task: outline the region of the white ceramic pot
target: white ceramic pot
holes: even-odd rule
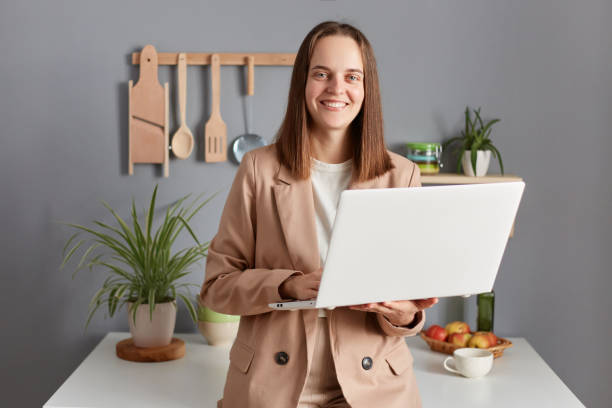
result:
[[[489,165],[491,156],[491,151],[487,150],[486,151],[480,150],[477,151],[476,174],[474,174],[471,161],[471,151],[468,150],[464,152],[462,159],[462,164],[463,170],[465,175],[470,176],[479,176],[477,177],[485,176],[488,170]]]
[[[223,314],[214,311],[203,304],[200,296],[196,294],[196,300],[198,304],[198,327],[200,332],[204,337],[209,345],[216,346],[228,346],[232,344],[237,335],[240,321],[240,316]]]
[[[130,330],[135,346],[146,348],[165,346],[170,344],[174,332],[177,312],[176,301],[159,303],[154,306],[152,321],[150,317],[148,304],[138,306],[134,323],[132,308],[133,303],[128,302],[128,317]]]
[[[216,346],[231,346],[237,336],[239,325],[239,321],[217,322],[199,321],[198,326],[199,330],[206,340],[209,345]]]

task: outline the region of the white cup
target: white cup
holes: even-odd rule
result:
[[[472,348],[462,348],[454,350],[452,357],[445,358],[444,367],[448,371],[462,375],[469,378],[475,378],[482,377],[489,373],[493,365],[493,353],[487,350]]]

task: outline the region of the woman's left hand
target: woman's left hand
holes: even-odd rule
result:
[[[406,300],[383,302],[375,303],[371,303],[360,305],[349,306],[349,309],[358,310],[368,312],[376,312],[381,314],[389,320],[389,322],[396,326],[405,326],[410,324],[414,319],[415,314],[418,312],[431,307],[438,302],[438,298],[429,298],[427,299]]]

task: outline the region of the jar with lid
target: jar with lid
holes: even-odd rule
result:
[[[441,161],[442,148],[440,143],[430,142],[410,142],[406,144],[407,148],[407,152],[406,157],[414,162],[418,165],[422,174],[437,174],[442,166]]]

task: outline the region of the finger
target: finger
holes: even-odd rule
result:
[[[423,302],[428,303],[433,302],[434,304],[439,302],[439,298],[435,297],[433,297],[431,298],[415,299],[412,301],[417,302]]]
[[[397,314],[415,313],[421,310],[415,303],[414,301],[408,300],[403,300],[401,301],[397,301],[383,302],[383,305],[393,310]]]
[[[352,305],[351,308],[355,309],[353,310],[358,310],[366,312],[373,311],[373,304],[362,304],[360,305]]]
[[[388,301],[382,302],[382,305],[389,308],[402,311],[414,309],[415,305],[414,301],[408,300],[401,300],[397,301]]]
[[[300,284],[295,286],[300,290],[318,290],[320,283],[319,281],[306,280],[298,283]]]
[[[307,289],[308,290],[304,290],[301,294],[300,300],[307,300],[311,299],[316,298],[318,292],[317,290]]]
[[[312,276],[308,276],[308,279],[306,279],[306,283],[307,282],[310,284],[320,284],[321,279],[319,278],[321,277]]]
[[[431,298],[427,299],[423,299],[415,300],[414,302],[416,307],[421,310],[424,309],[432,307],[434,304],[438,303],[438,299],[436,298]]]
[[[398,312],[395,310],[385,306],[380,303],[374,303],[370,305],[368,309],[370,311],[386,314],[395,314]]]

